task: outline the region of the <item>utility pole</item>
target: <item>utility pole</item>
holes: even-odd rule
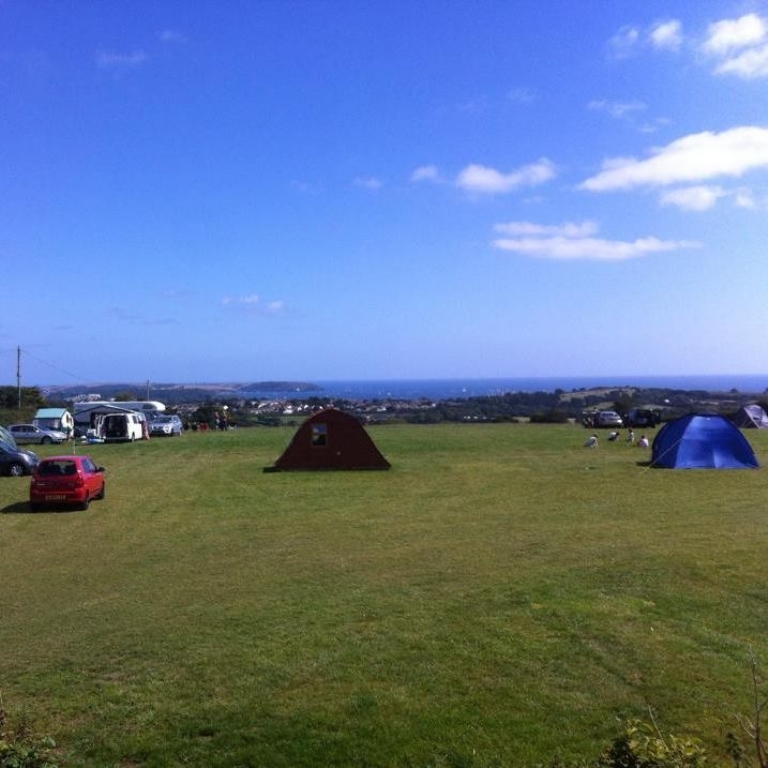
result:
[[[22,400],[21,387],[21,348],[19,345],[17,348],[17,390],[18,408],[21,409]]]

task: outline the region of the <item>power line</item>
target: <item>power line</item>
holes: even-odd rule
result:
[[[49,362],[31,353],[26,348],[18,347],[8,350],[0,350],[0,352],[9,352],[18,353],[17,364],[17,378],[20,373],[21,365],[21,361],[20,354],[23,353],[23,355],[51,369],[84,383],[89,383],[89,380],[79,375],[65,369],[55,364]]]

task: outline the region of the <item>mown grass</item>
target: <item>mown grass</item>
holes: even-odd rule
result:
[[[54,736],[71,766],[327,766],[528,765],[597,754],[618,732],[617,718],[644,715],[650,704],[666,731],[701,737],[717,755],[737,713],[750,713],[749,651],[768,660],[768,595],[764,564],[768,531],[768,471],[651,471],[640,464],[647,454],[624,443],[586,450],[579,426],[389,426],[370,431],[394,468],[389,472],[263,474],[289,441],[292,429],[255,429],[186,436],[131,445],[91,445],[87,451],[108,468],[108,498],[86,512],[28,513],[28,479],[0,479],[0,673],[5,708],[24,711],[40,730]],[[768,434],[747,433],[763,464],[768,463]]]

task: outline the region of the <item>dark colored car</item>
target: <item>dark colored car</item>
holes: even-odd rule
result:
[[[629,411],[625,419],[627,426],[632,427],[642,427],[655,428],[661,421],[661,414],[658,410],[638,408]]]
[[[0,426],[0,475],[19,477],[25,475],[29,475],[37,465],[39,461],[38,455],[29,450],[21,449],[17,446],[13,437],[8,431]]]
[[[83,510],[88,509],[91,499],[104,499],[106,489],[105,484],[104,467],[99,467],[88,455],[61,455],[42,459],[33,472],[30,488],[30,507],[34,512],[46,505],[74,505]]]

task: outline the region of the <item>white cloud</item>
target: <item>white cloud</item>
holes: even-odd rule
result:
[[[682,183],[693,183],[724,176],[738,177],[749,171],[768,167],[768,129],[755,126],[736,127],[719,133],[705,132],[685,136],[664,147],[651,150],[652,156],[644,160],[632,158],[614,158],[605,161],[601,172],[583,182],[579,188],[589,191],[598,192],[630,189],[642,186],[666,186]]]
[[[698,42],[698,51],[714,62],[714,73],[721,75],[733,75],[746,79],[768,77],[768,18],[755,13],[749,13],[738,18],[716,21],[708,26],[706,32]],[[679,51],[685,41],[681,22],[675,18],[644,28],[626,26],[622,28],[609,40],[608,45],[615,58],[626,58],[648,48],[660,51]]]
[[[609,48],[614,57],[619,58],[625,58],[631,55],[640,42],[641,38],[640,30],[635,27],[625,26],[620,29],[609,41]]]
[[[623,26],[608,42],[608,48],[613,57],[619,59],[628,58],[640,50],[651,46],[656,49],[663,50],[678,50],[683,42],[681,21],[675,19],[671,19],[643,29],[635,26]]]
[[[604,112],[617,119],[623,119],[635,113],[644,111],[647,107],[644,103],[636,100],[628,102],[611,101],[603,100],[593,100],[587,105],[589,109],[596,111]]]
[[[187,42],[187,38],[185,34],[177,30],[170,29],[166,29],[158,33],[158,38],[161,42],[168,43],[183,43]]]
[[[556,174],[556,167],[550,160],[543,158],[536,162],[508,173],[504,173],[492,168],[476,164],[469,165],[460,172],[456,180],[456,185],[460,188],[473,193],[492,194],[507,193],[523,186],[533,186],[542,184],[552,179]]]
[[[251,294],[249,295],[234,297],[228,296],[223,298],[221,303],[227,306],[252,306],[257,304],[261,301],[259,295],[255,294]]]
[[[715,74],[732,75],[747,79],[768,77],[768,19],[753,13],[734,19],[728,19],[715,22],[709,26],[706,39],[700,49],[707,55],[716,59]]]
[[[96,53],[96,64],[101,68],[124,70],[131,69],[142,65],[148,61],[149,57],[145,51],[138,50],[131,53],[125,54],[101,51]]]
[[[751,190],[740,189],[735,192],[734,199],[734,203],[736,207],[752,210],[758,207],[758,205]]]
[[[430,181],[434,182],[440,180],[440,174],[438,168],[433,165],[429,165],[425,166],[420,166],[413,171],[411,175],[411,181],[414,182]]]
[[[746,79],[753,79],[757,78],[768,77],[768,45],[750,49],[738,55],[728,59],[719,64],[715,70],[717,74],[733,74]]]
[[[298,193],[305,194],[316,194],[320,189],[310,182],[298,179],[295,179],[290,181],[289,185],[292,190]]]
[[[494,240],[492,244],[494,248],[531,257],[565,261],[586,260],[609,261],[621,261],[657,253],[678,251],[687,248],[699,247],[698,243],[687,241],[665,241],[655,237],[640,238],[632,241],[618,241],[594,237],[598,229],[594,222],[585,221],[581,224],[569,223],[556,226],[538,225],[527,222],[514,222],[496,225],[496,231],[522,235],[521,237],[501,238]]]
[[[285,308],[285,303],[280,300],[275,300],[267,303],[265,307],[265,311],[269,314],[276,314],[282,312]]]
[[[733,201],[734,207],[751,210],[768,211],[768,195],[764,189],[757,191],[745,187],[741,187],[732,192]]]
[[[508,93],[508,97],[513,103],[520,104],[530,104],[537,100],[537,96],[536,92],[529,88],[523,87],[514,87]]]
[[[660,202],[665,205],[673,205],[686,210],[697,211],[709,210],[715,206],[719,198],[724,197],[728,193],[719,186],[698,185],[665,191],[660,197]]]
[[[705,52],[714,55],[724,55],[732,51],[757,44],[763,42],[768,36],[768,24],[764,18],[752,13],[733,20],[722,20],[709,25],[707,38],[702,47]]]
[[[574,238],[587,237],[597,233],[599,228],[595,222],[589,220],[579,223],[567,222],[561,225],[542,225],[529,222],[512,222],[495,224],[494,230],[503,234],[515,236],[549,236]]]
[[[222,305],[226,307],[230,307],[251,316],[270,316],[281,314],[285,309],[285,303],[281,300],[275,300],[264,302],[258,294],[246,294],[241,296],[227,296],[222,299]]]
[[[659,49],[668,50],[678,50],[682,42],[682,28],[679,20],[672,20],[660,23],[653,27],[649,33],[649,38],[653,46]]]
[[[383,187],[383,183],[377,177],[358,177],[354,179],[354,185],[358,187],[373,191],[377,190]]]

